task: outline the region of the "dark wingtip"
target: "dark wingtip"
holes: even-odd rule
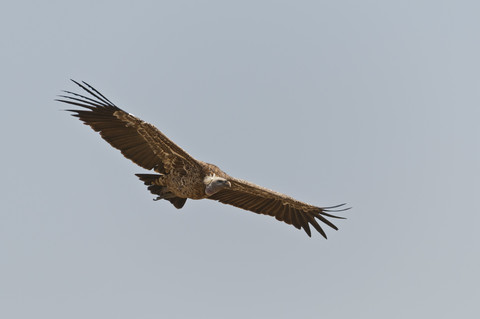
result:
[[[323,209],[328,210],[333,210],[335,209],[346,205],[346,203],[341,203],[343,204],[340,204],[332,206],[327,207],[323,207]]]
[[[308,221],[305,221],[305,223],[301,225],[301,228],[303,228],[305,232],[306,232],[309,237],[311,237],[311,231]]]
[[[328,217],[340,219],[346,219],[346,217],[342,217],[334,215],[328,214],[329,213],[336,213],[346,211],[351,209],[352,207],[343,208],[341,209],[336,209],[343,206],[347,204],[345,203],[337,205],[326,207],[322,207],[322,212],[321,214]]]
[[[73,79],[70,79],[71,81],[81,87],[83,86],[80,84],[80,83]]]

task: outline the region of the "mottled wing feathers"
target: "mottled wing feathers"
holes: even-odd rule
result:
[[[182,165],[186,167],[190,165],[198,165],[196,161],[187,153],[166,137],[165,135],[152,125],[141,120],[130,114],[125,112],[116,106],[90,85],[84,82],[81,83],[71,80],[88,93],[90,97],[85,96],[68,91],[63,91],[68,95],[61,95],[59,101],[84,108],[85,110],[67,110],[74,113],[72,115],[77,117],[86,124],[96,131],[110,144],[114,147],[120,150],[123,155],[138,165],[149,170],[154,169],[161,173],[166,173],[171,170],[174,165]]]
[[[230,189],[225,189],[207,198],[214,200],[260,214],[274,216],[277,220],[285,222],[292,225],[298,229],[303,228],[306,233],[311,236],[310,225],[314,227],[323,237],[327,238],[326,234],[317,221],[317,219],[336,230],[339,229],[325,217],[336,218],[343,218],[326,213],[340,210],[334,210],[344,204],[326,208],[316,207],[296,200],[288,196],[256,185],[249,182],[233,178],[228,178],[232,185]]]

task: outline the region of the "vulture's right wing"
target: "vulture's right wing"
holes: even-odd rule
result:
[[[168,138],[154,126],[141,120],[117,107],[98,91],[85,82],[80,83],[73,80],[71,80],[92,96],[90,97],[85,96],[68,91],[63,91],[69,95],[61,95],[59,101],[84,108],[87,110],[69,110],[82,121],[96,131],[111,145],[120,150],[123,155],[138,165],[149,170],[154,169],[161,173],[167,173],[174,168],[189,167],[199,165],[197,161]]]

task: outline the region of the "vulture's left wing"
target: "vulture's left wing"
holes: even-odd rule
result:
[[[67,110],[74,113],[72,115],[77,117],[96,131],[110,144],[114,147],[120,150],[123,155],[138,165],[149,170],[154,169],[158,172],[163,173],[167,173],[174,168],[178,169],[182,167],[186,169],[200,164],[195,159],[165,136],[162,132],[152,125],[141,120],[117,107],[98,91],[86,82],[81,83],[71,80],[88,93],[90,97],[68,91],[64,91],[67,95],[60,95],[61,99],[56,100],[66,103],[84,108],[83,110]]]
[[[328,213],[342,211],[347,209],[337,209],[345,204],[329,207],[316,207],[303,202],[298,201],[288,196],[251,183],[246,181],[228,177],[232,187],[224,189],[219,192],[207,198],[216,200],[222,203],[231,205],[260,214],[273,216],[278,220],[292,225],[298,229],[303,228],[306,233],[311,236],[310,224],[324,237],[327,238],[326,234],[316,219],[336,230],[339,229],[325,217],[344,219],[344,217],[335,216]]]

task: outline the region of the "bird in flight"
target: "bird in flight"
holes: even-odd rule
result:
[[[345,219],[329,213],[346,210],[344,204],[328,207],[318,207],[297,200],[291,197],[228,175],[216,166],[194,158],[173,142],[154,126],[119,108],[92,86],[85,82],[79,82],[71,80],[86,92],[87,96],[69,91],[63,91],[66,95],[61,95],[55,100],[84,108],[79,110],[69,109],[72,114],[101,135],[110,145],[119,150],[124,156],[143,168],[149,170],[153,170],[156,174],[135,174],[147,186],[150,192],[157,196],[155,200],[165,199],[179,209],[183,207],[187,199],[211,199],[256,213],[273,216],[278,220],[294,226],[298,229],[303,229],[311,238],[311,224],[324,238],[328,238],[318,221],[336,230],[339,230],[328,218],[334,218]]]

